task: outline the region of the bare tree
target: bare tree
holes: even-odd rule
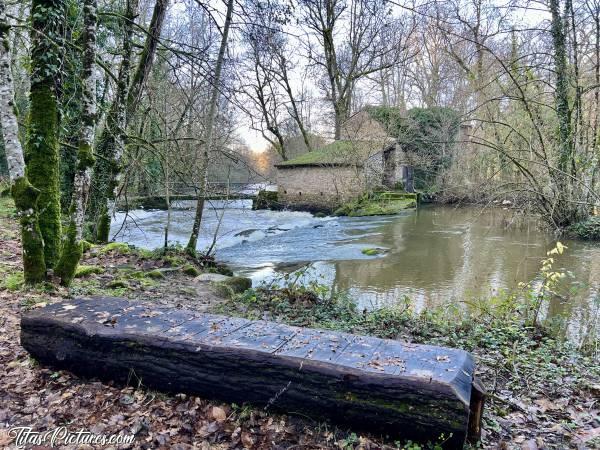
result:
[[[301,23],[309,30],[308,43],[308,56],[312,64],[325,73],[325,82],[321,85],[334,111],[334,139],[340,139],[342,123],[351,115],[352,98],[357,83],[368,75],[394,66],[402,55],[403,43],[397,42],[382,42],[377,39],[384,31],[390,19],[390,12],[385,0],[301,0],[300,5],[303,12]]]
[[[225,21],[223,26],[221,42],[212,79],[212,90],[210,99],[208,115],[206,121],[203,148],[204,150],[201,156],[199,170],[200,185],[197,192],[196,210],[191,235],[185,250],[195,255],[200,228],[207,189],[209,160],[214,144],[214,126],[217,113],[217,107],[220,95],[220,85],[222,70],[228,43],[229,33],[233,15],[234,5],[234,0],[228,0]]]

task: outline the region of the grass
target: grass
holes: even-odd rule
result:
[[[370,156],[383,149],[383,143],[364,141],[338,140],[318,149],[303,154],[297,157],[279,164],[279,166],[290,166],[337,165],[355,165],[360,166]]]
[[[23,274],[20,270],[19,272],[10,273],[6,275],[4,280],[1,286],[6,289],[10,291],[18,291],[23,287],[24,283],[24,278]]]

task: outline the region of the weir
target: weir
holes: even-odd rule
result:
[[[484,395],[474,378],[474,363],[470,353],[457,349],[413,344],[336,332],[295,327],[267,321],[257,321],[207,314],[175,308],[157,308],[150,304],[109,297],[97,297],[53,304],[27,313],[21,319],[21,344],[40,362],[85,376],[145,386],[173,393],[188,393],[229,402],[248,403],[291,413],[304,412],[316,417],[391,436],[423,442],[444,442],[444,448],[461,448],[467,439],[473,442],[478,439]]]

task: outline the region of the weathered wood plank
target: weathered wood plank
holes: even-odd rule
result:
[[[298,328],[265,321],[256,321],[205,314],[173,308],[159,308],[147,303],[133,303],[117,298],[92,298],[50,305],[24,314],[21,324],[21,343],[30,353],[42,362],[71,370],[78,374],[125,382],[135,377],[147,386],[172,392],[185,392],[233,402],[249,402],[291,412],[304,412],[314,417],[326,418],[360,428],[419,441],[436,440],[443,434],[448,448],[461,448],[467,436],[467,429],[478,430],[481,411],[481,396],[473,392],[473,360],[469,354],[461,350],[393,341],[328,331]]]

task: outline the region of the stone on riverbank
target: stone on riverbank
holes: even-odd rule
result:
[[[362,216],[391,215],[397,214],[404,210],[417,208],[417,194],[392,191],[385,191],[383,192],[377,192],[370,195],[361,197],[343,205],[335,211],[335,215],[340,216],[358,217]]]

